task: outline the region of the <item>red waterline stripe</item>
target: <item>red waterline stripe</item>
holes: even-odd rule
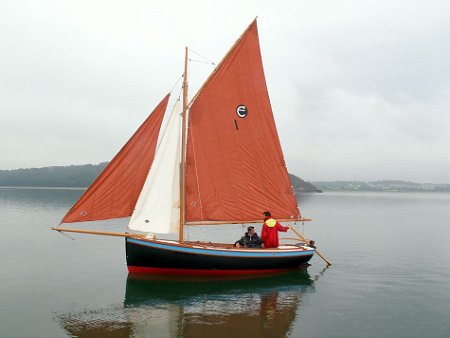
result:
[[[210,270],[188,269],[181,269],[159,268],[150,267],[128,266],[128,271],[131,273],[158,274],[175,275],[202,275],[206,276],[231,275],[241,275],[268,274],[272,273],[285,271],[298,269],[299,268],[279,269],[251,270]]]

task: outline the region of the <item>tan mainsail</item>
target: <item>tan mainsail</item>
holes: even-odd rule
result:
[[[202,88],[192,104],[189,113],[186,165],[187,169],[186,178],[185,223],[193,222],[216,221],[244,222],[261,220],[263,211],[269,210],[279,219],[300,219],[300,214],[285,164],[276,128],[265,80],[258,37],[256,19],[244,33]]]

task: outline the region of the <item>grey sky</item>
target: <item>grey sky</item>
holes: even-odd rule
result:
[[[110,160],[154,107],[173,86],[182,73],[185,45],[218,62],[250,22],[257,16],[266,75],[272,104],[289,171],[307,180],[349,180],[403,179],[423,182],[450,183],[450,59],[450,4],[446,1],[224,1],[219,4],[211,1],[82,1],[34,1],[6,0],[0,6],[0,169],[10,169],[74,164],[97,163]],[[191,95],[211,70],[211,66],[191,62]]]

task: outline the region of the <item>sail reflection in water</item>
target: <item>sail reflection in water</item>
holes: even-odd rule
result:
[[[255,279],[201,281],[193,280],[157,279],[157,277],[128,276],[124,304],[103,309],[70,314],[60,317],[62,326],[71,336],[83,338],[96,337],[229,337],[235,334],[241,334],[247,337],[287,337],[297,319],[297,312],[304,294],[314,291],[314,283],[306,271],[296,271],[285,274]]]

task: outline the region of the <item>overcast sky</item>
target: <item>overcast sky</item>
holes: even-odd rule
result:
[[[419,182],[450,183],[450,3],[446,1],[260,1],[229,0],[225,1],[113,1],[7,0],[0,3],[0,169],[12,169],[101,162],[110,160],[176,82],[183,71],[184,47],[188,46],[214,62],[218,62],[250,22],[257,16],[263,59],[272,105],[289,171],[309,181],[400,179]],[[191,95],[213,68],[209,65],[191,62]]]

